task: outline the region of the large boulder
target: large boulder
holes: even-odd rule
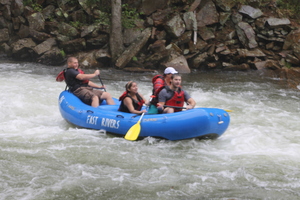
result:
[[[258,44],[255,38],[255,33],[252,27],[248,23],[244,22],[239,22],[236,26],[236,30],[240,41],[241,41],[244,46],[250,48],[250,49],[255,48],[259,45]]]
[[[27,17],[27,18],[29,25],[30,29],[32,29],[38,31],[44,31],[45,25],[45,20],[43,14],[41,12],[37,12]]]
[[[5,29],[0,29],[0,43],[5,42],[7,42],[9,39],[9,32],[7,28],[3,28]]]
[[[141,36],[134,41],[122,54],[117,60],[115,65],[120,68],[124,68],[130,61],[144,46],[148,40],[151,35],[151,30],[152,29],[148,28],[144,30]]]
[[[169,0],[143,0],[142,3],[140,10],[140,12],[146,13],[144,14],[146,15],[150,15],[150,14],[155,12],[156,10],[160,10],[166,8],[168,6],[169,2]]]
[[[166,22],[165,28],[168,33],[174,38],[178,38],[179,37],[184,33],[185,29],[185,24],[183,20],[181,18],[179,14],[175,14],[171,19]]]
[[[54,46],[49,50],[44,53],[39,57],[37,58],[37,62],[47,65],[53,65],[51,66],[61,65],[66,62],[64,61],[66,60],[63,52],[58,47]]]
[[[246,5],[242,5],[239,10],[239,12],[244,14],[254,19],[255,19],[263,15],[263,12],[259,9],[251,7],[253,6]]]
[[[13,43],[12,42],[11,48],[12,46],[12,55],[14,59],[19,60],[24,60],[31,61],[35,59],[36,55],[33,49],[36,45],[36,43],[31,39],[33,38],[23,38],[25,39],[21,39]]]
[[[73,53],[82,51],[86,49],[86,42],[84,38],[78,38],[76,39],[64,42],[62,42],[61,47],[65,52],[65,53],[70,54],[68,53]]]
[[[191,71],[188,65],[186,58],[182,55],[181,56],[175,57],[171,60],[163,65],[165,65],[165,67],[172,67],[178,71],[180,73],[190,73]]]
[[[200,9],[200,10],[196,15],[197,22],[197,26],[199,27],[203,27],[207,25],[211,25],[219,22],[219,15],[216,9],[216,7],[214,3],[210,0]]]
[[[283,48],[284,50],[291,49],[293,44],[300,43],[300,28],[297,29],[292,31],[291,31],[286,38],[284,42]]]
[[[51,50],[53,46],[56,46],[56,42],[55,38],[50,38],[48,39],[34,47],[33,50],[39,55],[40,55],[50,50],[50,48]]]
[[[11,12],[14,17],[21,16],[24,10],[24,8],[23,1],[21,0],[14,0],[13,2],[12,0],[11,8]]]

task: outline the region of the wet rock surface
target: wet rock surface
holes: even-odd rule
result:
[[[196,0],[190,4],[185,1],[168,1],[156,0],[132,1],[128,0],[121,3],[131,3],[140,13],[141,20],[136,21],[136,28],[124,28],[123,33],[124,51],[113,64],[109,47],[110,25],[101,22],[103,13],[99,5],[93,5],[87,6],[87,0],[81,0],[76,3],[67,0],[49,1],[41,1],[41,9],[38,11],[31,7],[23,5],[23,1],[17,0],[1,0],[0,5],[0,53],[16,60],[38,62],[49,65],[63,65],[67,57],[71,55],[77,56],[84,67],[115,67],[129,71],[150,71],[172,66],[182,73],[189,73],[193,70],[237,70],[242,71],[261,70],[265,75],[285,79],[290,87],[295,88],[300,84],[299,68],[300,64],[300,27],[287,18],[281,17],[269,7],[260,7],[259,1],[252,1],[247,5],[239,5],[232,1],[218,0]]]

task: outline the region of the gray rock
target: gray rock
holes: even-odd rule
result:
[[[242,42],[245,47],[252,48],[256,48],[258,45],[255,38],[255,33],[253,29],[248,23],[244,22],[239,22],[236,26],[236,30],[240,41]]]
[[[7,42],[8,41],[10,37],[9,36],[9,32],[7,28],[3,28],[5,29],[0,29],[0,43],[3,42]]]
[[[166,22],[165,28],[166,30],[172,37],[177,38],[181,36],[184,32],[185,30],[185,26],[184,22],[181,18],[179,14],[175,14],[171,19]]]
[[[254,19],[255,19],[263,15],[263,12],[259,9],[254,8],[248,5],[242,5],[240,9],[239,8],[239,12],[245,14]]]
[[[285,25],[289,25],[291,23],[289,19],[285,18],[277,18],[271,17],[267,19],[266,22],[272,27]]]
[[[27,17],[27,21],[28,19],[30,29],[32,29],[38,31],[44,31],[45,24],[45,20],[42,13],[38,12],[37,13],[33,13],[33,14]]]
[[[51,48],[52,50],[52,47],[56,45],[56,41],[55,38],[50,38],[46,40],[40,44],[34,47],[33,50],[39,55],[40,55],[50,50]]]
[[[219,22],[219,15],[217,11],[214,3],[210,0],[204,5],[204,7],[200,9],[196,16],[197,22],[197,26],[199,27],[203,27],[207,25],[211,25]]]
[[[170,61],[164,64],[166,68],[167,67],[172,67],[180,73],[190,73],[191,71],[185,58],[182,54],[181,56],[179,56],[174,58]]]

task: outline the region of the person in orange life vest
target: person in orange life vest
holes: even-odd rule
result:
[[[172,74],[174,74],[179,73],[172,67],[167,67],[164,71],[164,75],[157,75],[152,78],[153,88],[153,95],[158,95],[159,91],[165,86],[170,86],[171,82],[171,78]]]
[[[183,106],[186,101],[187,105],[186,108],[187,110],[192,109],[195,107],[196,103],[193,98],[191,98],[189,94],[185,91],[181,89],[181,75],[177,74],[173,74],[171,77],[171,85],[169,86],[164,86],[166,87],[160,91],[158,98],[159,103],[158,104],[158,110],[161,110],[162,113],[172,113],[181,111],[182,109],[168,107],[164,108],[164,105],[183,107]]]
[[[152,78],[153,87],[151,104],[149,109],[149,113],[151,114],[155,114],[158,113],[156,106],[157,106],[158,100],[158,95],[160,91],[165,87],[163,86],[170,86],[171,82],[171,78],[172,74],[175,74],[179,72],[172,67],[167,67],[164,71],[164,75],[157,75]]]
[[[104,86],[99,86],[93,82],[88,79],[90,79],[100,75],[100,70],[96,70],[93,74],[84,74],[83,70],[79,70],[78,59],[74,57],[69,57],[67,61],[67,68],[65,72],[65,80],[70,92],[71,92],[85,103],[94,107],[98,107],[100,104],[102,100],[106,100],[107,104],[110,105],[115,105],[114,101],[109,93],[99,90],[94,89],[92,88],[97,88],[102,89],[106,87]]]
[[[138,93],[138,87],[136,82],[130,81],[125,85],[125,87],[126,91],[121,95],[119,99],[121,102],[119,109],[119,111],[131,113],[140,114],[147,112],[144,108],[144,110],[141,110],[144,103],[147,105],[149,103],[142,95]]]

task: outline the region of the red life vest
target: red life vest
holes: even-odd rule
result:
[[[59,73],[56,78],[57,83],[58,82],[61,82],[65,80],[65,73],[66,69],[62,70],[64,71],[59,72]]]
[[[152,78],[153,88],[153,95],[157,96],[161,89],[165,86],[165,82],[163,76],[161,75],[157,75]]]
[[[84,71],[79,68],[78,67],[78,71],[80,74],[84,74]],[[90,81],[88,80],[82,80],[83,85],[84,84],[86,84]]]
[[[165,87],[165,81],[162,75],[157,75],[152,78],[153,88],[152,96],[151,96],[152,98],[151,103],[155,105],[158,103],[158,95],[161,90]]]
[[[119,101],[122,101],[118,110],[124,112],[130,112],[127,107],[127,106],[124,105],[123,100],[124,100],[126,96],[127,97],[131,98],[133,103],[134,109],[140,111],[142,107],[145,102],[143,99],[138,93],[136,94],[137,96],[138,101],[134,99],[130,96],[129,96],[127,91],[126,91],[119,97]]]
[[[62,70],[58,75],[57,74],[56,81],[61,82],[65,80],[65,73],[67,69]],[[79,69],[77,69],[80,74],[84,74],[84,71],[78,68]],[[89,81],[90,80],[83,80],[82,83],[87,84]]]
[[[184,96],[184,92],[180,87],[178,91],[174,91],[167,87],[166,88],[169,93],[170,91],[174,93],[173,94],[172,98],[166,101],[165,104],[166,105],[174,106],[183,107],[185,100]],[[176,108],[174,108],[174,112],[178,112],[183,110],[182,109]]]

